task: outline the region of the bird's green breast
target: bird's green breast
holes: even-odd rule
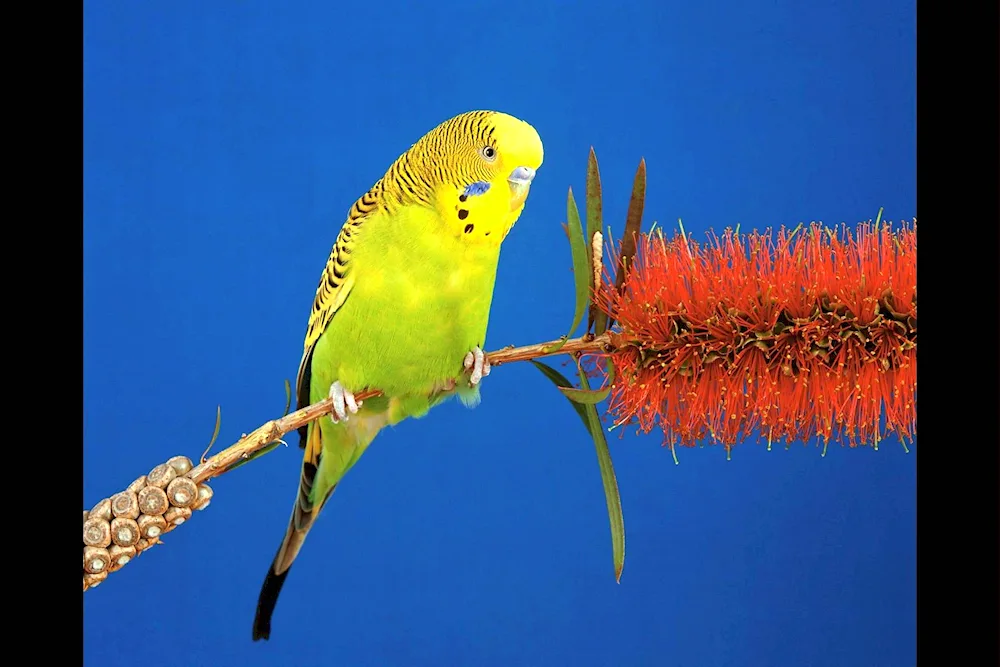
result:
[[[499,244],[472,243],[466,236],[446,233],[435,213],[425,208],[406,208],[391,218],[379,215],[365,222],[351,253],[351,271],[356,273],[352,291],[319,340],[313,356],[311,393],[314,401],[325,396],[332,381],[339,380],[348,389],[356,392],[366,388],[379,388],[389,396],[426,395],[448,378],[459,379],[463,374],[462,358],[472,347],[484,345],[499,253]]]

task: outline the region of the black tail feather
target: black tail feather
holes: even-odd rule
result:
[[[313,432],[315,436],[314,449],[306,452],[299,483],[298,493],[291,517],[281,544],[264,580],[259,596],[253,627],[253,640],[269,639],[271,628],[271,621],[277,600],[291,566],[297,556],[316,517],[338,484],[331,485],[318,505],[310,501],[322,454],[319,429]]]
[[[260,592],[253,627],[253,641],[269,639],[271,628],[271,619],[279,595],[290,568],[279,574],[275,573],[274,564],[269,569]]]

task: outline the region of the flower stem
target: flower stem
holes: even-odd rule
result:
[[[279,419],[269,421],[243,437],[239,441],[210,458],[204,460],[186,475],[197,484],[217,476],[250,459],[282,441],[283,436],[329,413],[332,407],[332,400],[328,398],[286,415]],[[563,346],[554,352],[546,352],[545,349],[560,341],[552,341],[519,347],[509,346],[486,355],[491,365],[495,367],[508,363],[564,354],[594,353],[612,351],[611,334],[605,333],[599,336],[587,335],[567,340]],[[355,394],[358,401],[382,395],[380,390],[370,389]]]

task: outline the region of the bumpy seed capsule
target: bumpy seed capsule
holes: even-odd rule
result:
[[[135,547],[137,551],[137,554],[143,552],[159,543],[159,537],[152,537],[150,538],[142,538],[136,543]]]
[[[136,494],[126,490],[111,497],[112,512],[115,517],[121,517],[130,519],[134,519],[138,517],[140,513],[137,496]]]
[[[83,522],[86,522],[88,518],[89,514],[90,513],[86,510],[84,510],[83,513]]]
[[[198,510],[203,510],[209,505],[214,494],[210,486],[206,484],[198,484],[198,497],[193,506],[193,509]]]
[[[107,547],[111,542],[111,529],[108,521],[98,518],[88,518],[83,525],[83,544],[90,547]]]
[[[135,546],[124,546],[114,545],[108,549],[111,561],[109,567],[109,571],[113,572],[119,569],[128,563],[137,553]]]
[[[132,519],[121,517],[117,517],[111,521],[111,531],[112,541],[119,546],[133,546],[140,538],[140,531],[136,521]]]
[[[128,491],[138,494],[139,491],[146,486],[147,483],[145,474],[132,482],[127,488]]]
[[[155,538],[162,534],[165,530],[167,525],[166,521],[162,515],[152,515],[142,514],[137,521],[141,537],[146,538]]]
[[[192,511],[188,508],[172,507],[164,514],[164,518],[167,523],[167,527],[166,530],[169,531],[183,523],[191,517]]]
[[[110,563],[110,556],[108,550],[104,548],[94,547],[84,547],[83,554],[83,570],[89,573],[102,573],[106,571]]]
[[[173,468],[179,476],[185,474],[193,468],[192,460],[185,456],[177,456],[168,460],[166,464]]]
[[[180,507],[189,507],[197,500],[198,494],[198,489],[196,483],[185,477],[178,477],[171,481],[166,490],[168,499],[173,506]]]
[[[96,573],[89,573],[84,575],[84,582],[85,588],[92,588],[97,586],[107,578],[108,572],[106,571]]]
[[[155,487],[164,488],[177,476],[176,470],[172,467],[166,464],[160,464],[152,469],[147,476],[147,484]]]
[[[111,503],[109,499],[103,499],[94,506],[90,511],[90,518],[99,518],[109,522],[112,518]]]
[[[156,486],[147,486],[138,493],[138,500],[140,509],[143,514],[152,515],[161,515],[168,509],[169,505],[166,493],[160,488]]]

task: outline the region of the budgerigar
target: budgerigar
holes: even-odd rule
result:
[[[522,212],[532,179],[543,160],[543,147],[537,131],[524,121],[500,112],[474,111],[459,115],[437,126],[401,155],[373,187],[354,203],[332,249],[315,294],[296,385],[299,408],[332,396],[334,412],[300,429],[300,444],[305,449],[298,491],[288,529],[261,588],[253,628],[253,639],[268,638],[274,606],[287,574],[319,512],[346,472],[355,464],[381,429],[409,417],[421,417],[444,399],[456,395],[468,406],[479,402],[479,381],[490,372],[483,350],[501,244]],[[369,388],[383,391],[381,396],[358,402],[353,395]]]

